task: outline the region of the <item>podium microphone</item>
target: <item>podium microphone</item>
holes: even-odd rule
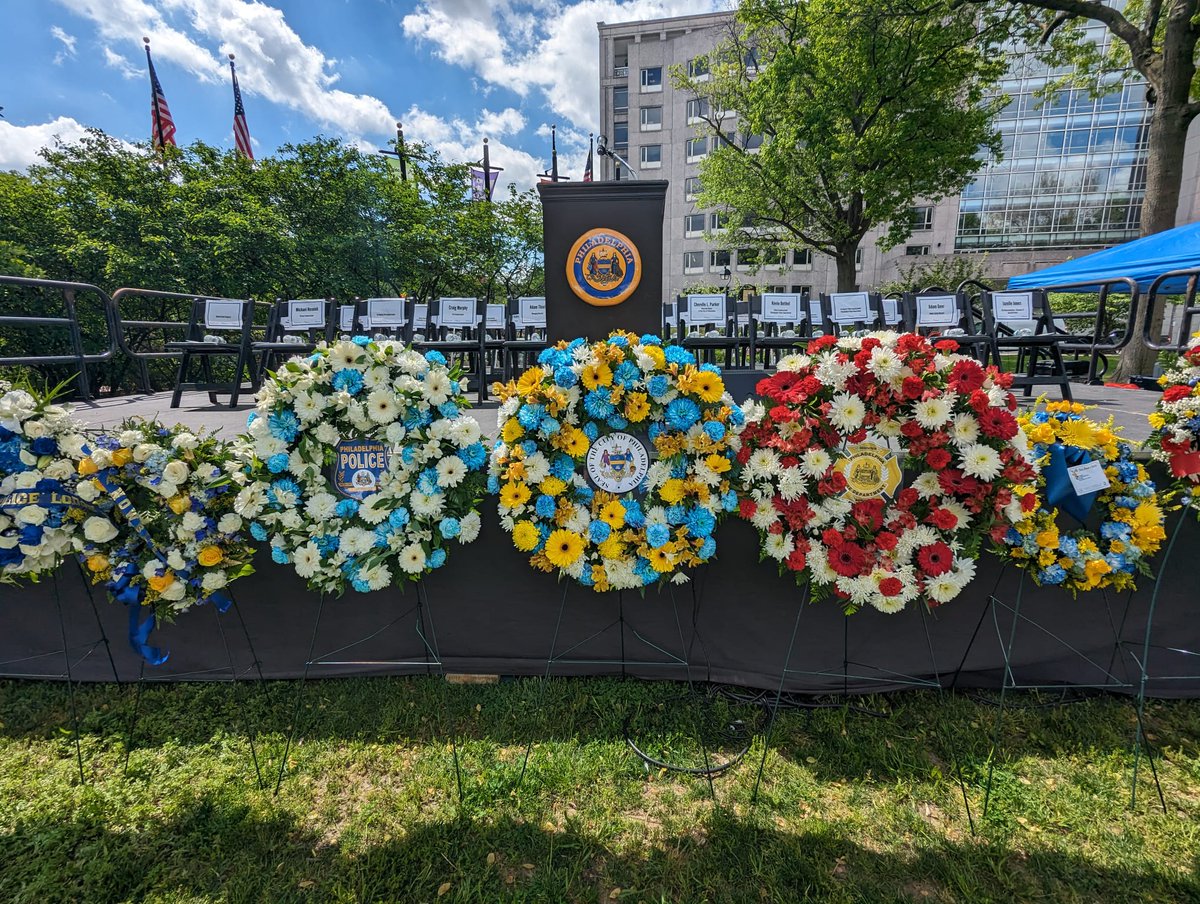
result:
[[[635,180],[639,179],[639,175],[622,156],[618,154],[607,146],[607,137],[602,134],[597,137],[596,148],[597,154],[602,157],[606,156],[613,160],[618,167],[624,166],[631,178]]]

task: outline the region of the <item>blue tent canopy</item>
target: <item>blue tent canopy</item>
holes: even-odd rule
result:
[[[1031,289],[1096,280],[1101,281],[1123,277],[1134,279],[1143,292],[1161,274],[1177,270],[1200,268],[1200,221],[1135,240],[1052,266],[1010,278],[1007,289]],[[1179,294],[1186,291],[1187,278],[1180,277],[1167,280],[1158,291],[1163,294]],[[1082,292],[1095,291],[1097,287],[1081,287],[1070,291]]]

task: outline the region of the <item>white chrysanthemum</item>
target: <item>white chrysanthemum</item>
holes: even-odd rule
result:
[[[936,473],[926,471],[917,476],[913,481],[911,485],[923,499],[928,499],[941,494],[942,490]]]
[[[375,390],[388,387],[390,385],[391,379],[389,368],[385,366],[372,366],[365,370],[363,376],[364,387],[368,390]]]
[[[751,517],[751,522],[757,529],[765,531],[778,521],[779,515],[773,506],[768,505],[758,505]]]
[[[305,393],[296,393],[293,399],[292,406],[295,413],[301,422],[310,423],[317,420],[322,416],[325,406],[324,397],[319,394]]]
[[[450,422],[449,437],[454,444],[461,448],[467,447],[478,441],[481,435],[481,431],[478,423],[472,416],[461,416]]]
[[[800,467],[806,475],[812,478],[819,478],[823,476],[832,464],[832,458],[826,450],[819,448],[810,448],[803,453],[800,462]]]
[[[849,434],[862,427],[866,411],[864,403],[859,397],[839,392],[830,402],[829,423],[844,434]]]
[[[961,449],[963,472],[969,476],[988,481],[993,480],[1001,474],[1003,467],[999,453],[990,447],[982,444],[974,444]]]
[[[550,472],[550,464],[547,458],[540,452],[536,452],[524,459],[525,463],[526,479],[529,484],[539,484],[549,476]]]
[[[438,369],[429,371],[423,382],[424,394],[429,403],[434,406],[440,406],[450,399],[451,393],[451,382],[445,370]]]
[[[951,406],[941,397],[918,401],[914,407],[914,417],[921,426],[929,430],[935,430],[948,422],[952,414]]]
[[[779,495],[786,501],[792,501],[804,494],[806,487],[806,483],[798,468],[784,468],[779,478],[778,485]]]
[[[315,575],[321,564],[321,556],[319,548],[314,542],[310,541],[296,550],[293,556],[293,562],[295,570],[300,577],[308,579]]]
[[[368,552],[374,547],[375,539],[374,532],[351,526],[342,531],[340,536],[339,551],[348,556],[359,556]]]
[[[768,556],[782,562],[790,553],[793,546],[793,542],[790,535],[782,534],[767,534],[763,544],[764,551]]]
[[[899,420],[888,418],[883,418],[876,424],[872,428],[874,432],[884,439],[892,439],[900,436],[902,424]]]
[[[776,476],[779,472],[781,467],[780,458],[774,450],[768,449],[757,449],[750,456],[745,467],[752,474],[757,474],[765,476]]]
[[[903,368],[900,358],[893,349],[883,346],[873,349],[872,356],[866,368],[882,382],[888,382],[897,377]]]
[[[310,496],[305,505],[305,513],[311,521],[318,524],[332,520],[338,500],[329,492],[317,492]]]
[[[478,537],[481,526],[481,520],[480,515],[476,512],[472,511],[460,519],[460,533],[458,539],[460,543],[465,544],[473,542]]]
[[[398,561],[399,566],[405,573],[412,574],[420,573],[425,569],[427,558],[422,546],[418,543],[413,543],[406,546],[399,552]]]
[[[960,446],[970,445],[978,441],[980,431],[978,422],[974,416],[968,413],[955,414],[950,431],[951,438]]]
[[[436,467],[438,475],[438,485],[444,488],[453,488],[462,483],[468,473],[465,463],[456,455],[450,455],[439,461]]]
[[[438,493],[430,495],[415,491],[410,494],[409,504],[413,514],[419,517],[428,518],[437,518],[444,508],[445,494]]]
[[[368,584],[368,589],[374,591],[383,590],[391,584],[392,576],[390,569],[384,564],[378,564],[363,572],[361,578]]]

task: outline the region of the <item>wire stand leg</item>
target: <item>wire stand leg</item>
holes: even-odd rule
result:
[[[1152,627],[1158,599],[1167,565],[1176,542],[1184,527],[1195,501],[1192,497],[1185,505],[1181,514],[1179,524],[1164,553],[1151,597],[1143,640],[1138,691],[1136,701],[1136,723],[1134,751],[1134,761],[1132,773],[1131,808],[1136,808],[1139,765],[1143,745],[1147,746],[1147,758],[1150,765],[1162,808],[1166,812],[1165,798],[1158,777],[1152,751],[1144,729],[1144,719],[1149,666],[1148,659],[1151,645]]]
[[[1003,722],[1007,692],[1010,686],[1016,682],[1012,675],[1011,660],[1011,653],[1020,618],[1020,610],[1026,573],[1022,570],[1017,592],[1017,596],[1012,615],[1012,622],[1007,645],[1002,647],[1004,658],[1004,673],[989,758],[983,812],[983,816],[986,820],[989,807],[994,773],[996,754]]]
[[[543,710],[547,686],[549,681],[563,619],[570,584],[564,583],[562,597],[544,673],[539,685],[538,704],[535,711],[540,714]],[[518,788],[522,785],[526,772],[534,741],[533,734],[531,733],[524,752],[520,771],[516,784]]]
[[[689,691],[689,695],[694,701],[698,697],[693,680],[688,649],[683,636],[682,626],[675,595],[673,587],[671,593],[672,606],[680,644],[680,649],[684,656],[684,663]],[[707,780],[711,801],[716,802],[713,772],[707,743],[704,737],[702,721],[698,713],[694,711],[694,724],[701,747],[704,765],[704,774]]]
[[[280,762],[274,793],[276,797],[279,793],[287,764],[287,759],[293,742],[298,732],[303,696],[307,679],[313,662],[313,658],[325,601],[325,594],[321,592],[318,607],[310,642],[309,650],[297,690],[290,730]]]
[[[781,703],[782,695],[786,681],[802,614],[809,595],[809,588],[806,583],[798,608],[787,650],[781,669],[780,679],[774,701],[771,707],[763,742],[763,749],[756,775],[750,804],[756,804],[767,756],[773,736],[774,729]]]
[[[221,618],[221,614],[213,604],[212,608],[217,624],[219,633],[229,666],[232,685],[236,691],[239,683],[238,672],[232,654]],[[257,754],[255,739],[255,734],[251,720],[245,716],[244,727],[248,737],[257,786],[261,790],[263,786],[262,772]],[[238,706],[240,713],[242,707]]]
[[[993,588],[981,610],[980,617],[972,633],[959,664],[955,670],[949,686],[950,691],[956,689],[960,677],[970,653],[989,612],[993,610],[996,592],[1007,568],[1007,562],[1002,567]]]
[[[119,683],[119,677],[108,636],[103,623],[99,615],[98,608],[95,601],[90,580],[88,579],[78,558],[76,556],[75,561],[95,619],[102,643],[103,643],[113,676],[114,683]]]
[[[86,784],[82,754],[79,717],[75,689],[72,672],[71,655],[67,640],[65,621],[62,608],[60,588],[56,571],[52,575],[56,608],[58,616],[68,692],[69,707],[72,723],[77,766],[81,784]]]
[[[139,672],[134,694],[134,703],[126,731],[125,753],[123,760],[123,777],[128,777],[129,762],[131,753],[135,742],[135,732],[140,713],[140,708],[144,686],[145,661],[143,659],[139,666]]]
[[[445,679],[445,670],[437,639],[432,610],[428,597],[428,592],[423,579],[417,581],[418,628],[427,656],[432,656],[432,663],[426,666],[428,675],[431,665],[436,665],[443,689],[443,711],[450,724],[450,741],[460,813],[464,802],[463,784],[457,739],[457,721],[448,702],[449,686]],[[428,622],[428,637],[424,631],[426,618]]]
[[[955,777],[960,789],[971,833],[974,837],[976,831],[967,789],[960,762],[957,747],[952,738],[948,738],[949,742],[948,746],[950,751]],[[927,647],[937,686],[937,691],[940,706],[944,706],[946,693],[938,668],[929,625],[930,615],[926,606],[921,604],[920,609]]]

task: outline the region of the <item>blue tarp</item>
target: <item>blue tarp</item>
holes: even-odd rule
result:
[[[1123,277],[1135,279],[1142,291],[1147,290],[1154,279],[1162,274],[1176,270],[1200,268],[1200,221],[1135,240],[1039,270],[1010,278],[1007,289],[1030,289],[1095,280],[1101,281]],[[1186,277],[1168,279],[1158,290],[1163,294],[1180,294],[1186,291]],[[1073,290],[1079,292],[1096,291],[1085,287]]]

